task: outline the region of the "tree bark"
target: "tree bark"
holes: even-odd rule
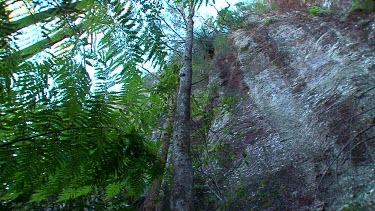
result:
[[[172,162],[173,166],[172,177],[171,204],[171,210],[179,211],[192,210],[193,208],[193,179],[192,164],[190,156],[190,102],[192,78],[192,58],[193,36],[193,25],[194,7],[190,3],[187,20],[187,31],[185,43],[184,58],[183,66],[180,71],[180,81],[179,90],[177,96],[176,118],[175,121],[173,137],[173,153]]]

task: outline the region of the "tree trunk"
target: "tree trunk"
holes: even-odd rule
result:
[[[187,20],[187,31],[185,43],[184,58],[183,66],[180,71],[180,80],[179,91],[177,97],[176,117],[175,121],[173,137],[173,153],[172,162],[173,166],[172,177],[171,204],[171,210],[180,211],[193,210],[193,179],[192,164],[190,156],[190,102],[192,78],[192,58],[193,36],[193,23],[194,9],[191,5],[189,8]]]

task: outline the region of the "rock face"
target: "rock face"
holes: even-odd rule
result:
[[[232,33],[229,38],[234,51],[216,55],[214,61],[215,70],[210,79],[211,83],[219,81],[219,88],[215,97],[215,102],[231,93],[239,97],[232,109],[224,114],[216,115],[211,125],[209,139],[213,144],[220,145],[215,163],[217,177],[206,184],[216,184],[217,190],[212,189],[208,192],[217,194],[216,202],[208,204],[197,199],[201,209],[252,210],[338,210],[344,206],[354,207],[361,206],[373,209],[375,205],[375,46],[375,16],[371,14],[352,14],[340,17],[328,16],[314,16],[302,11],[286,12],[275,11],[260,15],[249,16],[247,26]],[[217,140],[218,135],[221,140],[219,144]]]
[[[309,8],[307,7],[315,5],[319,5],[323,8],[325,8],[333,11],[362,10],[373,10],[374,8],[374,0],[254,0],[254,2],[263,3],[261,4],[266,4],[270,7],[275,7],[283,9],[288,9],[299,10]]]

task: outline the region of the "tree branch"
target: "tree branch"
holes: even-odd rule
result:
[[[73,29],[69,29],[65,30],[63,29],[59,31],[55,34],[50,37],[44,39],[24,49],[23,49],[19,52],[23,60],[26,60],[48,48],[52,47],[55,44],[78,33],[81,33],[83,24],[79,24]]]
[[[159,17],[166,25],[171,31],[172,29],[172,32],[182,40],[185,40],[180,34],[176,32],[174,28],[169,25],[171,24],[168,24],[166,20],[163,18],[159,16]]]
[[[79,1],[76,2],[65,6],[49,9],[38,13],[32,14],[32,13],[29,15],[25,17],[15,21],[11,22],[11,24],[15,26],[14,27],[10,32],[10,33],[14,33],[21,29],[29,26],[36,23],[45,21],[49,18],[55,17],[59,17],[62,13],[63,11],[72,10],[79,4]]]
[[[155,78],[155,79],[160,80],[160,77],[157,75],[153,73],[146,68],[141,65],[136,64],[138,65],[136,66],[144,70]]]
[[[207,76],[196,82],[192,83],[192,86],[201,82],[205,80],[210,76],[208,74]]]

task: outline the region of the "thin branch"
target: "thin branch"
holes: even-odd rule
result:
[[[351,120],[355,118],[368,112],[375,109],[375,106],[371,108],[366,110],[351,117],[349,120]]]
[[[318,189],[324,178],[330,168],[333,164],[333,163],[339,159],[339,157],[350,144],[357,138],[372,128],[375,127],[375,125],[372,125],[357,133],[351,140],[347,142],[344,146],[338,153],[336,156],[336,157],[337,158],[330,162],[330,163],[327,167],[323,173],[321,178],[317,186],[317,190]],[[369,140],[370,139],[366,139],[365,141]],[[369,138],[372,139],[373,137]],[[359,143],[361,143],[360,141]]]
[[[155,79],[160,80],[160,77],[157,75],[153,73],[149,70],[146,68],[142,66],[137,64],[137,68],[138,67],[144,70],[154,77]]]
[[[166,47],[177,54],[178,56],[182,57],[183,55],[183,53],[171,47],[170,45],[166,44]]]
[[[179,13],[180,13],[180,14],[183,19],[185,26],[187,26],[187,22],[185,13],[181,10],[182,9],[177,6],[175,8],[173,5],[169,4],[168,5],[168,6]]]
[[[226,0],[224,1],[226,2],[228,6],[222,9],[221,10],[221,11],[226,10],[228,10],[231,6],[231,4]],[[212,6],[216,11],[218,16],[220,16],[219,10],[218,10],[214,4],[210,4],[210,6]],[[222,18],[224,22],[228,23],[228,20],[224,19],[226,18],[222,16],[220,17]]]
[[[350,147],[349,151],[350,153],[353,149],[362,144],[365,143],[370,140],[375,139],[375,135],[374,137],[371,137],[364,140],[360,141],[354,145],[355,146]],[[346,154],[348,154],[347,152]]]
[[[207,76],[196,82],[192,83],[192,86],[201,82],[207,79],[208,77],[209,79],[209,75],[207,75]]]
[[[213,162],[208,149],[208,145],[207,141],[206,136],[202,131],[198,130],[199,133],[204,143],[206,154],[206,155],[208,158],[212,171],[211,173],[212,173],[213,178],[213,183],[217,190],[218,194],[214,194],[217,195],[220,199],[222,198],[218,196],[221,195],[222,195],[219,185],[215,170],[215,166]],[[192,122],[197,125],[197,124],[192,118],[191,120]]]
[[[176,32],[176,31],[172,26],[171,27],[169,23],[168,25],[168,22],[163,18],[159,16],[159,17],[165,24],[171,31],[172,29],[172,32],[182,40],[185,40],[180,34]]]
[[[366,93],[370,92],[370,91],[375,89],[375,87],[371,87],[373,88],[370,88],[362,93],[362,94],[357,97],[360,98],[366,94]]]

